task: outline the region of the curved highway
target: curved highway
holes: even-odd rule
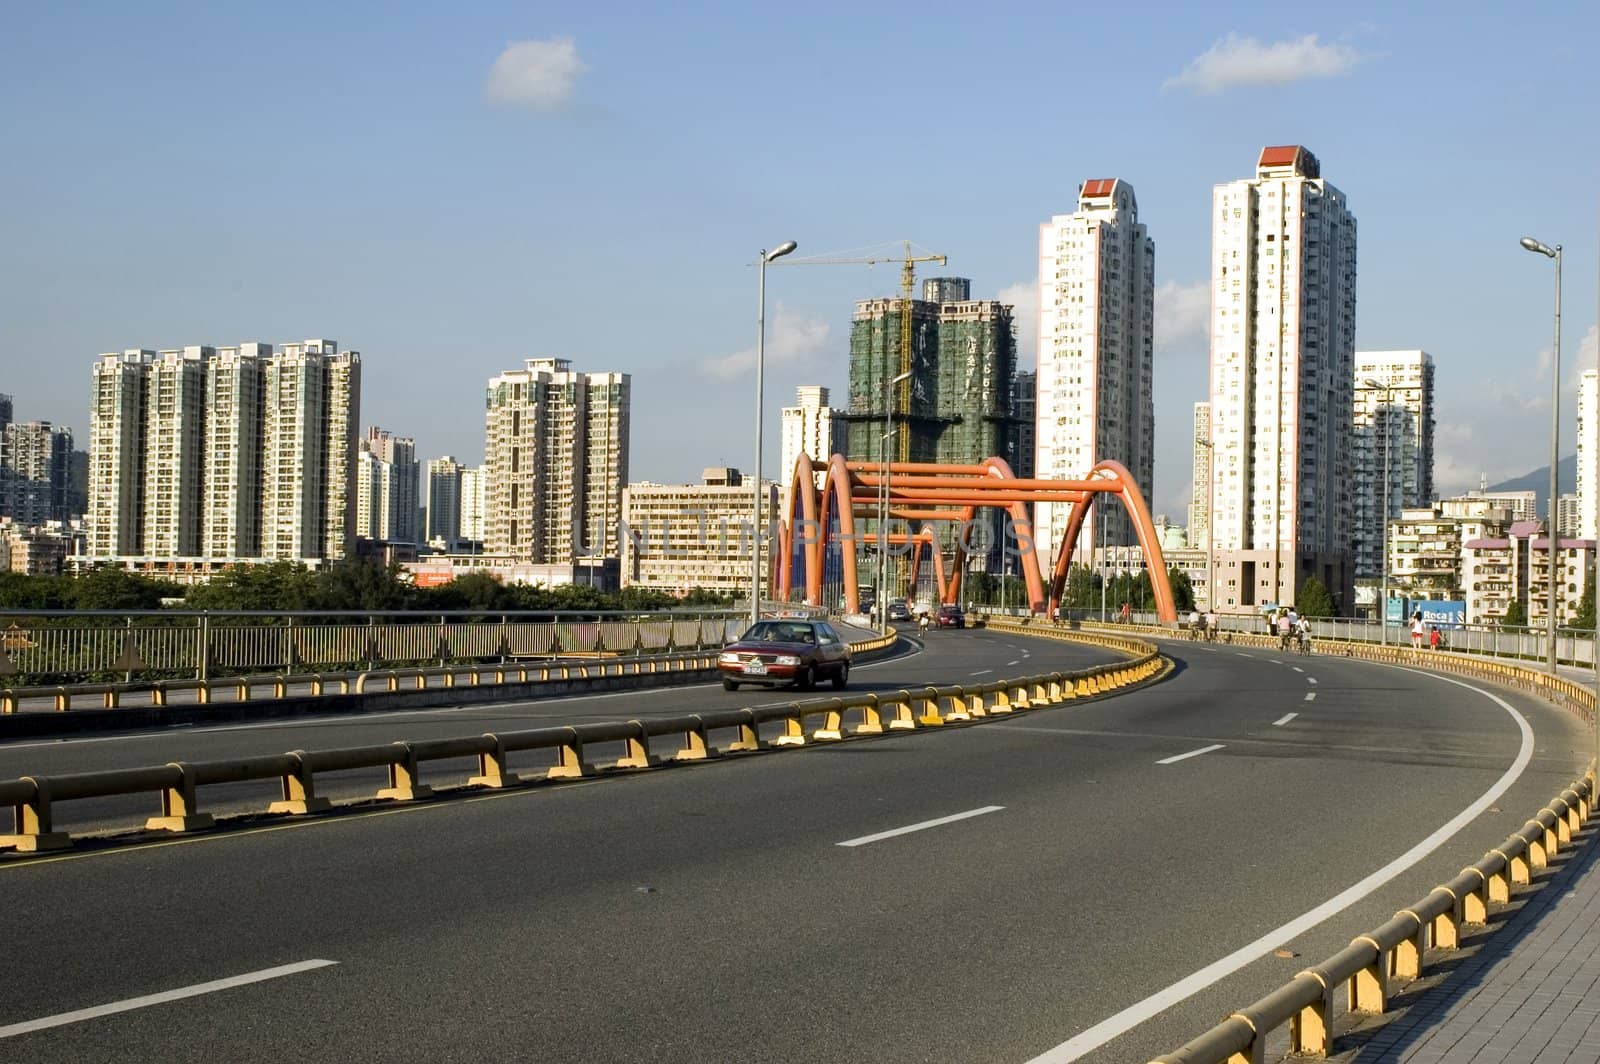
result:
[[[1571,718],[1544,703],[1483,685],[1356,661],[1178,642],[1165,645],[1180,667],[1165,683],[1121,696],[986,723],[624,777],[286,822],[162,843],[0,863],[0,933],[37,957],[0,1005],[0,1050],[31,1061],[241,1059],[288,1053],[304,1059],[688,1061],[1148,1061],[1334,951],[1496,844],[1578,773],[1590,740]],[[279,726],[0,749],[0,775],[96,767],[489,730],[543,715],[634,716],[600,699]],[[931,652],[858,671],[860,686],[974,680],[1083,664],[1096,651],[982,631],[930,635]],[[759,699],[707,688],[644,695],[660,713],[747,704]]]

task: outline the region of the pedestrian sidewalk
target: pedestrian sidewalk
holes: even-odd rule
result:
[[[1600,844],[1593,826],[1575,840],[1578,844],[1537,889],[1519,896],[1523,901],[1504,923],[1478,940],[1475,951],[1385,1025],[1346,1036],[1363,1044],[1332,1059],[1343,1062],[1429,1064],[1596,1064],[1600,1061]]]

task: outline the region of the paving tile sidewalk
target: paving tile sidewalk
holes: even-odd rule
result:
[[[1484,938],[1479,949],[1355,1050],[1333,1059],[1364,1064],[1436,1064],[1597,1064],[1600,1060],[1600,834],[1592,829],[1579,836],[1577,848],[1504,924]]]

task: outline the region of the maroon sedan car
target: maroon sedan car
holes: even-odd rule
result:
[[[773,685],[793,684],[800,689],[811,689],[821,679],[831,679],[837,690],[847,687],[850,664],[849,644],[826,622],[806,619],[761,620],[753,625],[735,642],[725,646],[719,655],[718,666],[725,690],[735,690],[742,684]]]

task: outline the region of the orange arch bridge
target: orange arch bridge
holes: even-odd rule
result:
[[[925,548],[930,548],[941,602],[959,602],[970,532],[979,510],[1001,510],[1010,524],[1004,547],[1019,559],[1032,611],[1055,613],[1064,590],[1072,548],[1096,499],[1115,495],[1130,513],[1149,572],[1161,621],[1176,621],[1176,610],[1161,549],[1147,505],[1127,469],[1113,461],[1102,461],[1082,480],[1019,479],[1002,459],[993,456],[976,465],[893,462],[887,467],[889,525],[883,540],[889,549],[909,547],[914,578]],[[875,524],[886,475],[884,463],[849,461],[837,453],[823,463],[801,454],[796,463],[779,525],[775,580],[778,597],[785,600],[799,586],[807,603],[821,606],[825,573],[832,573],[842,584],[847,612],[859,611],[857,546],[878,548],[879,531],[866,532],[866,523]],[[1046,580],[1035,543],[1029,504],[1041,502],[1069,505],[1068,525]],[[941,521],[956,525],[953,563],[946,569],[936,532]],[[817,487],[816,473],[823,473],[823,487]]]

